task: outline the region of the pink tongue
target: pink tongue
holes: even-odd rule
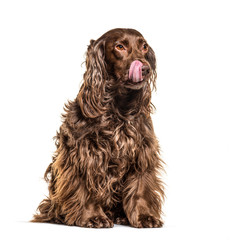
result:
[[[134,82],[139,82],[143,80],[142,77],[142,69],[143,63],[139,62],[141,61],[136,60],[132,62],[129,70],[129,79],[130,79]]]

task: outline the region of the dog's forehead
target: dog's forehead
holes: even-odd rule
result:
[[[123,39],[127,38],[127,40],[130,40],[139,38],[143,38],[142,34],[136,30],[135,29],[119,28],[115,28],[117,29],[113,29],[107,32],[100,37],[100,39],[104,39],[109,42],[110,41],[114,41]]]
[[[145,41],[142,35],[127,33],[114,33],[116,34],[109,35],[107,36],[106,41],[107,45],[110,45],[116,43],[121,43],[127,45],[131,45],[143,43]]]

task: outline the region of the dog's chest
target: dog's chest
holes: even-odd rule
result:
[[[136,162],[138,152],[140,148],[139,147],[141,143],[141,135],[136,129],[133,125],[129,124],[120,125],[114,128],[113,132],[110,137],[111,153],[111,157],[108,163],[108,176],[109,176],[108,180],[114,191],[118,193],[120,192],[124,182],[126,178],[125,177],[129,170],[132,164]]]
[[[131,160],[135,157],[141,143],[142,135],[132,123],[128,123],[116,127],[113,132],[112,139],[111,137],[112,143],[113,155],[117,157],[122,159],[124,158],[128,158]]]

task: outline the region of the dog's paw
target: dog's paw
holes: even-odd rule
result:
[[[143,214],[144,215],[140,215],[138,220],[137,223],[131,224],[135,227],[140,228],[159,228],[163,226],[163,222],[161,220],[157,219],[152,216]]]
[[[102,216],[95,216],[97,217],[92,217],[88,219],[84,225],[84,227],[91,228],[111,228],[113,227],[113,223],[109,218]]]
[[[129,225],[129,222],[127,218],[125,217],[117,217],[115,220],[115,224],[122,225]]]

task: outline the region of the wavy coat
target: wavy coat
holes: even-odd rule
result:
[[[75,100],[68,102],[65,106],[65,114],[63,114],[63,122],[55,138],[57,149],[53,156],[53,160],[45,172],[45,179],[49,185],[49,196],[41,202],[32,221],[58,223],[88,227],[112,227],[114,223],[130,225],[134,227],[161,227],[163,223],[161,218],[164,195],[164,188],[159,176],[162,168],[162,163],[158,141],[155,135],[150,114],[154,107],[151,103],[151,90],[155,88],[156,72],[156,58],[153,50],[149,47],[148,52],[142,55],[134,52],[132,57],[115,58],[120,54],[109,48],[112,42],[121,38],[130,40],[143,37],[140,33],[132,29],[113,29],[95,41],[91,40],[86,56],[86,70],[83,83]],[[140,88],[132,88],[126,87],[125,72],[118,64],[128,69],[130,62],[135,59],[140,59],[150,66],[151,71],[147,79]]]

